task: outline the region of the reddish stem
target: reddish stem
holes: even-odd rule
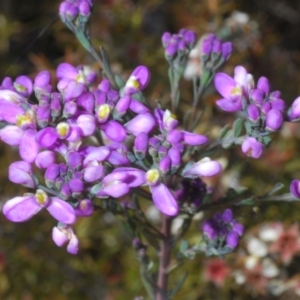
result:
[[[163,238],[161,242],[160,255],[159,264],[159,268],[157,281],[157,285],[156,300],[167,300],[168,276],[168,269],[170,260],[171,252],[171,229],[172,219],[169,217],[163,214],[162,219],[162,228],[161,233],[163,234]]]

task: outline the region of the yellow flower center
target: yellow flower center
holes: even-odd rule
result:
[[[126,85],[128,87],[132,87],[136,89],[139,89],[140,88],[140,84],[138,80],[137,81],[136,77],[133,76],[129,78]]]
[[[19,92],[26,92],[27,91],[26,87],[19,84],[15,82],[14,85],[15,89]]]
[[[148,183],[148,184],[153,185],[155,185],[159,179],[160,178],[160,174],[158,170],[156,169],[149,169],[151,170],[147,171],[146,175],[146,179]]]
[[[98,109],[98,116],[99,120],[102,120],[107,118],[111,110],[110,106],[107,104],[102,104]]]
[[[35,197],[37,201],[40,205],[45,205],[48,201],[48,197],[46,193],[42,190],[38,189],[35,195]]]
[[[79,71],[79,74],[75,77],[75,81],[79,82],[80,83],[85,83],[85,79],[84,74],[82,71]]]
[[[59,123],[56,128],[57,130],[58,135],[62,138],[66,137],[68,135],[70,128],[69,124],[62,122],[63,123]]]
[[[26,115],[18,115],[16,118],[16,124],[18,127],[22,127],[26,125],[32,124],[32,120],[30,116]]]
[[[232,94],[230,95],[241,95],[242,94],[242,90],[241,86],[237,85],[236,87],[232,89],[230,93]]]

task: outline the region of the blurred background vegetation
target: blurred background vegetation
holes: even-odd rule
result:
[[[146,94],[154,103],[158,99],[167,106],[169,102],[167,68],[160,39],[164,31],[175,33],[182,27],[195,30],[199,37],[208,32],[214,32],[225,39],[231,40],[234,45],[234,54],[223,69],[231,75],[236,64],[243,64],[254,77],[265,76],[270,79],[273,89],[282,91],[282,98],[290,104],[300,93],[300,40],[299,36],[300,16],[300,1],[260,0],[245,1],[239,0],[147,0],[95,0],[91,24],[91,35],[95,46],[103,45],[110,55],[113,70],[125,77],[139,64],[147,65],[151,69],[152,78]],[[51,231],[56,222],[44,212],[23,224],[12,224],[0,215],[0,299],[11,300],[19,299],[26,300],[44,299],[71,300],[83,299],[96,300],[133,299],[137,295],[146,296],[139,279],[139,266],[131,246],[131,241],[120,225],[120,221],[108,212],[97,212],[92,218],[82,219],[75,225],[80,242],[80,253],[75,257],[66,253],[65,249],[55,247],[51,237]],[[76,65],[90,64],[97,69],[97,65],[58,18],[59,0],[0,0],[0,79],[26,74],[33,78],[36,73],[44,69],[55,71],[56,66],[63,61]],[[226,186],[247,186],[256,194],[263,194],[277,182],[286,183],[286,193],[292,178],[300,178],[299,140],[300,136],[300,125],[288,124],[259,161],[247,159],[238,148],[217,153],[228,166],[222,180],[217,181],[219,193],[223,193]],[[276,299],[268,294],[258,296],[250,290],[244,290],[229,280],[223,287],[216,289],[213,283],[205,280],[204,272],[205,258],[200,256],[188,264],[189,276],[181,291],[174,299]],[[299,203],[260,204],[256,209],[246,208],[236,210],[237,219],[249,229],[264,221],[280,221],[288,225],[300,221]],[[218,96],[211,87],[205,96],[206,112],[203,123],[198,129],[212,138],[216,137],[221,127],[228,122],[233,122],[233,115],[219,112],[213,105]],[[20,195],[26,191],[8,182],[7,169],[10,163],[18,159],[18,153],[1,144],[1,159],[0,186],[2,203],[13,196]],[[189,80],[182,83],[182,111],[191,98]],[[200,236],[199,221],[194,221],[189,238],[196,241]],[[241,20],[234,17],[233,11],[245,12],[248,16]],[[299,267],[292,270],[292,275],[300,273]],[[238,254],[232,254],[230,260]]]

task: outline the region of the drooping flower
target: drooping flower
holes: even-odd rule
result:
[[[57,226],[53,228],[52,233],[52,238],[55,243],[58,247],[62,247],[63,245],[67,244],[67,252],[74,255],[78,253],[78,249],[79,243],[78,239],[73,230],[69,225],[64,224],[60,222]]]

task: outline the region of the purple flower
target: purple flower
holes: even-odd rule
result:
[[[50,93],[52,89],[51,82],[51,76],[49,71],[45,70],[37,74],[34,81],[34,90],[36,94],[46,93]]]
[[[8,101],[2,98],[1,99],[1,94],[0,96],[0,121],[5,121],[14,124],[16,124],[18,119],[18,116],[24,115],[25,114],[25,110],[18,104],[11,102]]]
[[[149,185],[150,190],[152,194],[152,198],[155,205],[161,212],[165,214],[170,216],[174,216],[178,214],[179,210],[179,207],[173,195],[170,191],[167,186],[162,183],[158,183],[153,185]],[[149,175],[148,173],[149,171],[146,173]]]
[[[226,237],[226,245],[231,248],[234,249],[236,248],[239,242],[239,236],[237,232],[233,231],[231,231],[231,233],[230,231]]]
[[[257,89],[253,89],[250,93],[250,99],[253,100],[253,101],[256,105],[261,106],[263,103],[263,101],[265,97],[265,92],[263,90]]]
[[[20,184],[26,187],[35,188],[36,184],[32,174],[32,167],[28,162],[22,161],[18,161],[13,163],[9,166],[8,174],[9,180],[15,183]]]
[[[222,213],[218,212],[214,214],[213,218],[207,220],[203,222],[202,228],[204,235],[204,237],[207,243],[207,248],[206,252],[211,255],[212,254],[221,253],[225,254],[231,251],[237,247],[239,240],[243,233],[243,225],[237,222],[233,217],[231,209],[227,209]]]
[[[300,97],[297,97],[293,102],[289,110],[288,111],[288,116],[290,121],[297,121],[300,117]]]
[[[94,211],[94,207],[92,201],[89,199],[83,199],[82,201],[81,199],[76,209],[75,210],[76,215],[78,216],[85,217],[90,216],[92,215]]]
[[[135,136],[138,136],[141,132],[148,133],[155,127],[155,120],[151,114],[149,113],[143,113],[145,114],[140,114],[136,116],[131,120],[125,124],[124,125],[124,126],[127,131]]]
[[[95,132],[96,128],[96,124],[95,117],[91,115],[85,114],[81,114],[77,119],[76,124],[77,122],[78,127],[82,130],[83,136],[90,136]]]
[[[161,39],[162,39],[163,48],[164,47],[166,47],[169,43],[172,35],[170,35],[172,34],[168,32],[164,32],[164,34],[163,34]]]
[[[146,184],[148,185],[152,194],[152,198],[155,205],[161,212],[167,215],[173,216],[178,214],[179,208],[178,204],[175,199],[173,195],[170,191],[167,186],[160,182],[161,175],[158,169],[151,169],[146,172],[138,169],[132,168],[118,168],[106,177],[110,176],[118,178],[129,187],[135,187]]]
[[[281,126],[283,122],[283,117],[281,111],[277,109],[271,108],[273,109],[269,110],[266,116],[266,129],[270,131],[277,131]]]
[[[217,238],[218,234],[218,228],[216,222],[212,219],[210,219],[203,222],[202,229],[205,235],[211,240],[213,240]]]
[[[232,53],[232,49],[233,47],[231,42],[225,42],[223,43],[222,44],[221,50],[222,52],[222,57],[224,60],[228,60]]]
[[[134,70],[127,81],[124,88],[124,91],[126,95],[131,95],[146,88],[150,80],[150,72],[148,68],[144,66],[140,65],[142,66],[139,66],[135,69]]]
[[[130,106],[131,102],[131,97],[128,95],[124,95],[126,96],[121,97],[118,101],[114,109],[114,113],[117,117],[118,118],[122,117],[126,112]]]
[[[57,87],[60,92],[64,94],[64,98],[67,100],[78,97],[79,96],[84,92],[87,90],[86,85],[86,79],[82,71],[78,71],[76,68],[71,65],[67,63],[63,63],[58,66],[56,71],[56,75],[59,81]]]
[[[230,112],[234,112],[242,110],[242,97],[248,95],[250,91],[253,87],[253,80],[250,74],[248,74],[245,68],[241,66],[236,66],[234,74],[234,79],[224,73],[217,73],[214,79],[215,86],[217,90],[223,97],[223,99],[217,100],[216,103],[222,110]]]
[[[123,196],[129,192],[129,187],[127,183],[125,182],[128,178],[128,174],[125,172],[118,172],[116,168],[115,171],[104,177],[100,184],[101,185],[96,185],[95,194],[99,197],[105,197],[110,196],[116,198]],[[93,193],[93,188],[92,191]]]
[[[257,87],[258,89],[263,91],[265,94],[269,94],[270,90],[270,85],[269,80],[265,77],[261,76],[263,77],[260,77],[257,83]]]
[[[27,162],[32,163],[35,159],[38,153],[40,148],[36,140],[36,134],[37,134],[36,130],[32,129],[27,129],[24,133],[21,140],[19,148],[19,152],[22,159]]]
[[[48,148],[54,145],[58,138],[57,132],[55,128],[51,127],[46,127],[38,132],[35,137],[37,142],[41,147]]]
[[[144,132],[142,132],[135,138],[134,145],[134,151],[135,155],[138,159],[142,159],[145,157],[148,146],[148,134]]]
[[[255,123],[256,122],[260,119],[260,111],[256,105],[252,104],[250,104],[247,109],[247,112],[249,120]]]
[[[243,153],[244,153],[248,156],[252,157],[253,158],[259,158],[261,155],[263,151],[263,144],[257,141],[255,138],[251,137],[247,137],[243,142],[241,148]]]
[[[127,157],[128,150],[126,146],[122,144],[118,143],[111,143],[109,146],[111,152],[107,159],[109,163],[110,163],[115,166],[126,165],[130,164],[130,162]]]
[[[183,139],[183,142],[189,145],[197,146],[202,145],[208,142],[208,138],[206,136],[198,134],[192,133],[185,131],[181,131]]]
[[[21,222],[26,221],[39,212],[42,208],[46,208],[51,215],[60,222],[68,224],[72,224],[76,221],[76,217],[75,212],[72,206],[66,202],[56,197],[50,197],[42,190],[38,189],[36,194],[28,194],[22,197],[16,197],[6,202],[3,207],[3,212],[7,219],[14,222]]]
[[[293,180],[290,185],[290,191],[293,196],[299,199],[300,199],[300,181],[298,180]]]
[[[50,165],[54,164],[56,159],[55,154],[53,151],[46,150],[46,151],[41,152],[37,154],[35,161],[36,166],[41,169],[45,169],[49,167]]]
[[[213,43],[215,36],[214,34],[209,34],[207,35],[202,37],[201,50],[202,55],[205,55],[207,57],[211,54]]]
[[[222,168],[220,163],[219,162],[210,160],[210,158],[206,157],[196,163],[193,164],[183,171],[182,176],[186,177],[193,176],[206,176],[208,177],[213,176],[221,172]]]
[[[29,97],[31,94],[33,90],[33,85],[31,79],[26,76],[22,75],[17,77],[14,83],[14,87],[17,92],[22,96],[25,97]]]
[[[126,137],[126,132],[124,128],[125,127],[127,130],[126,125],[126,123],[124,126],[114,120],[110,120],[105,123],[101,125],[101,128],[104,132],[107,137],[111,140],[115,142],[122,142]]]
[[[65,22],[69,20],[73,20],[78,14],[78,8],[71,4],[71,3],[64,1],[60,3],[59,10],[59,14],[62,21],[63,22]]]
[[[67,244],[67,252],[74,255],[78,253],[78,249],[79,243],[78,239],[74,233],[73,229],[68,225],[61,223],[60,223],[55,227],[53,228],[52,233],[52,238],[55,243],[58,247],[62,247],[63,245]]]
[[[9,125],[0,130],[0,136],[1,140],[7,144],[12,146],[16,146],[20,144],[21,142],[22,137],[24,133],[24,131],[20,128],[17,126]]]
[[[76,101],[78,108],[79,109],[83,110],[89,113],[92,113],[94,110],[95,101],[95,97],[93,93],[89,92],[84,92],[86,93],[82,93],[76,100]]]

